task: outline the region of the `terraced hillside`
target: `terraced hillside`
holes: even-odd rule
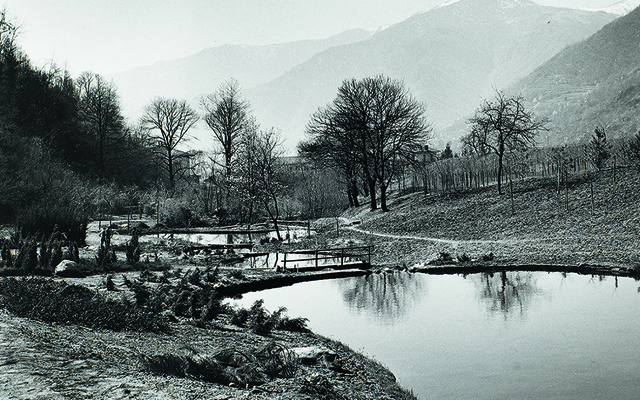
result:
[[[583,42],[569,47],[538,68],[533,73],[513,87],[513,91],[522,94],[539,117],[548,117],[552,123],[552,128],[540,142],[546,145],[553,145],[578,142],[587,140],[596,125],[606,128],[609,137],[624,137],[636,132],[640,126],[640,118],[637,112],[637,107],[640,102],[640,52],[637,51],[640,46],[640,7],[629,14],[614,21]]]

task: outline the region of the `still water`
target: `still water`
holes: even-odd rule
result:
[[[248,308],[256,299],[264,299],[266,308],[273,310],[285,305],[291,317],[302,316],[309,319],[309,327],[315,332],[340,341],[385,365],[394,373],[403,387],[412,389],[420,399],[640,399],[640,283],[628,278],[600,277],[554,273],[506,272],[507,273],[438,276],[422,274],[400,273],[302,283],[288,287],[247,294],[238,303]]]

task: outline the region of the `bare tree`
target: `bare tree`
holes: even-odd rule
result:
[[[202,98],[201,103],[204,113],[204,120],[212,131],[214,139],[221,145],[225,163],[225,174],[228,180],[230,178],[232,169],[232,160],[237,150],[238,142],[240,135],[247,125],[248,121],[248,111],[249,105],[247,101],[242,99],[240,95],[240,91],[238,82],[232,79],[222,84],[217,92]]]
[[[307,134],[311,139],[299,143],[298,147],[298,151],[300,155],[312,161],[315,165],[326,168],[331,168],[340,172],[343,177],[349,204],[349,206],[357,207],[359,206],[357,185],[359,169],[358,158],[354,152],[356,148],[350,137],[344,136],[338,127],[334,125],[331,113],[324,109],[315,113],[307,127]]]
[[[278,239],[282,239],[279,231],[278,220],[280,216],[280,207],[279,200],[284,189],[283,179],[284,171],[282,160],[283,150],[279,132],[273,128],[266,130],[259,130],[255,124],[253,129],[248,129],[242,138],[242,144],[240,165],[240,172],[236,185],[242,192],[242,197],[250,207],[249,223],[251,219],[254,203],[261,204],[273,223]]]
[[[97,155],[97,163],[96,170],[100,183],[107,177],[107,166],[112,158],[118,154],[114,147],[124,142],[126,133],[124,119],[121,114],[119,100],[114,84],[106,81],[101,75],[85,72],[77,80],[77,85],[79,97],[79,110],[83,121],[83,125],[89,135],[93,140]]]
[[[238,143],[238,159],[236,171],[232,176],[230,184],[231,189],[239,200],[238,202],[241,214],[246,213],[245,218],[250,228],[252,223],[256,204],[258,201],[258,180],[256,163],[259,129],[257,124],[252,118],[240,137]]]
[[[159,131],[158,143],[163,152],[164,163],[169,177],[169,185],[172,191],[175,185],[176,170],[174,164],[177,158],[181,157],[183,153],[177,153],[176,148],[182,142],[188,140],[187,134],[190,128],[198,121],[199,117],[197,113],[183,100],[156,98],[151,104],[146,107],[142,119],[142,123],[151,129],[155,129]]]
[[[331,146],[343,157],[354,158],[357,162],[368,186],[372,210],[377,208],[376,194],[376,182],[380,186],[381,209],[387,212],[386,190],[401,168],[402,160],[411,160],[416,150],[424,148],[430,136],[431,128],[424,116],[424,105],[412,98],[402,82],[381,75],[371,78],[345,80],[339,89],[337,97],[331,104],[315,113],[306,130],[311,142],[315,142],[320,148]]]
[[[471,132],[461,140],[467,148],[467,152],[470,147],[474,153],[481,155],[486,155],[492,152],[498,156],[498,169],[497,173],[498,193],[502,194],[501,184],[503,169],[503,160],[507,151],[523,151],[535,145],[534,139],[538,132],[546,129],[547,120],[535,120],[530,112],[524,108],[522,96],[508,97],[503,93],[498,91],[495,99],[490,102],[486,101],[476,112],[475,116],[469,120]]]

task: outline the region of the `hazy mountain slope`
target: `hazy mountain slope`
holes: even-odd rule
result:
[[[222,82],[232,77],[238,80],[243,89],[271,81],[293,67],[307,60],[315,54],[328,48],[356,42],[370,37],[373,33],[365,30],[351,30],[323,40],[308,40],[265,46],[252,46],[228,45],[206,49],[194,55],[179,59],[159,62],[152,65],[137,68],[109,76],[116,84],[121,95],[125,114],[132,119],[140,116],[142,108],[157,96],[184,98],[191,101],[203,94],[207,94],[216,90]]]
[[[610,23],[585,41],[569,47],[538,68],[530,75],[514,86],[513,90],[522,93],[536,111],[537,115],[547,117],[551,120],[553,129],[545,137],[544,143],[554,144],[569,143],[588,139],[597,124],[605,127],[609,136],[624,136],[637,130],[640,126],[640,116],[637,109],[640,101],[640,7],[632,12]]]
[[[597,10],[611,13],[619,15],[624,15],[630,12],[636,8],[640,5],[640,0],[624,0],[626,1],[621,1],[610,6],[597,9]],[[586,9],[590,11],[595,11],[592,9]]]
[[[311,113],[333,99],[341,82],[352,77],[358,78],[383,73],[394,78],[403,79],[415,96],[426,103],[430,118],[440,127],[453,123],[458,118],[467,118],[486,96],[492,96],[494,88],[502,89],[523,77],[568,45],[584,39],[615,18],[612,14],[540,6],[528,0],[462,0],[453,4],[424,12],[378,33],[367,40],[326,50],[269,83],[250,91],[248,96],[252,102],[259,121],[264,125],[282,128],[291,149],[303,136],[304,127]]]

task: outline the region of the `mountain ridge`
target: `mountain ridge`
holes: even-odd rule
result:
[[[251,45],[224,45],[204,49],[192,55],[172,60],[159,61],[150,65],[108,75],[117,85],[121,93],[128,93],[123,98],[123,111],[131,116],[141,113],[142,107],[156,97],[178,97],[192,102],[201,95],[214,92],[222,82],[231,78],[238,80],[243,87],[255,86],[273,79],[322,50],[348,43],[363,40],[375,33],[370,31],[356,29],[343,32],[325,39],[316,40],[312,39],[263,46]]]
[[[542,6],[528,0],[460,0],[453,3],[418,14],[375,33],[362,33],[340,39],[341,43],[322,42],[319,50],[303,44],[305,52],[297,58],[274,62],[279,67],[272,69],[263,65],[268,49],[261,48],[261,55],[251,54],[241,57],[218,57],[218,62],[210,61],[210,56],[204,57],[199,67],[182,65],[188,58],[157,65],[170,65],[174,67],[138,69],[127,77],[125,73],[112,75],[121,94],[124,109],[131,115],[140,115],[143,106],[156,96],[183,98],[196,106],[200,96],[215,91],[221,82],[232,77],[238,80],[257,120],[264,128],[275,127],[282,130],[287,152],[293,154],[296,143],[304,137],[304,128],[312,113],[332,100],[343,80],[381,74],[403,81],[414,97],[425,102],[429,119],[436,125],[439,143],[452,140],[456,134],[442,128],[468,116],[487,97],[524,77],[568,45],[584,39],[615,18],[612,14]],[[294,49],[297,45],[285,44],[278,46]],[[199,131],[196,135],[201,138],[209,135]]]
[[[281,127],[290,141],[302,140],[304,127],[310,116],[316,109],[331,101],[343,79],[364,77],[382,73],[393,78],[402,79],[413,95],[426,103],[428,116],[440,129],[462,118],[467,118],[485,97],[525,76],[565,47],[587,37],[615,17],[603,12],[593,13],[584,11],[541,6],[527,0],[494,0],[489,3],[476,0],[462,0],[448,6],[415,15],[376,34],[364,41],[326,50],[271,82],[248,91],[248,97],[254,106],[259,120],[270,126]],[[451,136],[440,138],[440,142],[452,140]],[[281,117],[283,109],[287,111],[285,119]],[[498,7],[505,4],[511,5],[505,8]]]
[[[543,137],[544,142],[551,145],[558,145],[588,140],[595,126],[601,126],[607,130],[611,137],[623,137],[635,132],[640,124],[640,118],[635,116],[637,107],[640,103],[640,55],[638,51],[640,47],[640,6],[633,11],[605,26],[586,40],[570,46],[540,66],[530,75],[518,82],[511,90],[522,94],[532,109],[541,117],[549,118],[553,129]]]

